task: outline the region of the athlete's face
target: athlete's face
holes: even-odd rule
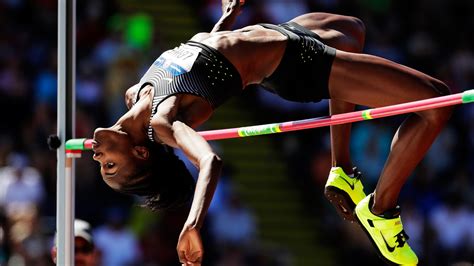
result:
[[[124,132],[116,129],[112,128],[97,128],[94,133],[93,151],[94,151],[93,159],[100,163],[100,170],[103,180],[111,187],[115,189],[119,189],[128,182],[128,177],[141,165],[142,165],[145,159],[142,155],[132,143],[128,134]]]

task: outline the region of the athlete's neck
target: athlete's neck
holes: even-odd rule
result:
[[[135,143],[143,143],[147,141],[147,129],[149,124],[151,112],[151,105],[153,97],[154,91],[152,86],[147,86],[141,90],[139,99],[123,116],[119,118],[115,125],[112,127],[116,127],[123,131],[128,133]]]

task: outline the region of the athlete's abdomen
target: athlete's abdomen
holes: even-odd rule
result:
[[[208,38],[201,42],[214,48],[224,55],[236,68],[240,74],[244,85],[252,84],[261,82],[264,78],[272,74],[277,67],[284,53],[286,45],[287,37],[276,31],[266,29],[260,26],[251,26],[231,32],[211,34]]]

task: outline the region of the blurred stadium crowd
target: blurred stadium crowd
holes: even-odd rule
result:
[[[0,126],[0,265],[53,265],[50,255],[55,227],[56,187],[56,153],[47,149],[46,137],[56,132],[57,2],[53,0],[0,0],[0,111],[2,119]],[[474,1],[420,0],[412,1],[378,0],[248,0],[236,27],[261,22],[280,23],[307,12],[329,12],[357,16],[365,22],[367,29],[365,52],[381,56],[425,72],[446,82],[455,93],[474,88],[474,18]],[[448,265],[458,262],[474,262],[474,104],[456,108],[452,119],[406,186],[401,197],[402,217],[412,245],[424,265]],[[134,84],[158,55],[171,46],[160,34],[159,25],[153,23],[154,12],[145,10],[137,15],[124,12],[122,5],[125,0],[77,0],[77,137],[91,136],[95,127],[111,125],[125,110],[123,95],[125,89]],[[76,216],[90,222],[94,229],[94,241],[100,255],[97,265],[178,265],[175,249],[176,241],[187,210],[172,211],[157,215],[136,207],[136,199],[113,192],[101,182],[95,161],[87,159],[76,160]],[[312,130],[275,138],[274,146],[282,152],[290,168],[288,176],[310,200],[303,204],[320,222],[315,230],[326,232],[323,245],[340,255],[333,257],[333,265],[361,265],[368,262],[379,263],[372,248],[358,228],[341,220],[323,197],[322,190],[330,165],[329,130]],[[206,246],[206,265],[292,265],[291,259],[272,260],[273,255],[255,253],[255,246],[259,241],[258,217],[233,188],[230,170],[219,186],[203,235]],[[373,189],[389,149],[392,136],[402,117],[394,117],[366,123],[354,124],[352,142],[353,160],[363,173],[367,192]],[[309,104],[295,104],[283,101],[257,88],[250,93],[256,112],[253,123],[257,124],[298,119],[327,115],[327,103]],[[194,13],[188,18],[197,22],[201,31],[209,30],[220,15],[220,0],[181,0],[180,4],[192,9]]]

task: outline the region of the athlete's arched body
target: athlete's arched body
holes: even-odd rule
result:
[[[415,70],[378,57],[360,53],[364,39],[364,25],[357,18],[323,13],[305,14],[279,26],[267,24],[254,25],[227,32],[240,9],[238,2],[229,1],[229,7],[211,33],[198,33],[185,44],[164,53],[157,59],[137,85],[127,90],[126,99],[129,110],[111,128],[98,128],[94,135],[94,159],[100,162],[102,175],[106,184],[119,191],[146,196],[152,208],[166,207],[187,200],[193,187],[180,162],[169,153],[166,147],[180,148],[199,170],[199,174],[189,215],[179,239],[177,248],[181,263],[200,265],[203,250],[199,232],[216,186],[222,162],[209,145],[194,129],[206,121],[219,106],[229,98],[240,93],[249,84],[260,84],[284,98],[295,101],[308,102],[330,98],[332,113],[350,111],[355,104],[371,107],[377,107],[430,98],[449,94],[449,88],[442,82]],[[358,179],[348,177],[352,167],[348,151],[350,126],[332,127],[333,165],[342,167],[332,169],[325,191],[330,199],[344,199],[347,218],[352,219],[352,210],[356,204],[354,215],[387,261],[401,264],[418,262],[416,256],[406,242],[397,206],[399,193],[407,178],[422,158],[451,115],[450,107],[423,111],[410,115],[399,128],[393,140],[390,153],[374,193],[366,196]]]

